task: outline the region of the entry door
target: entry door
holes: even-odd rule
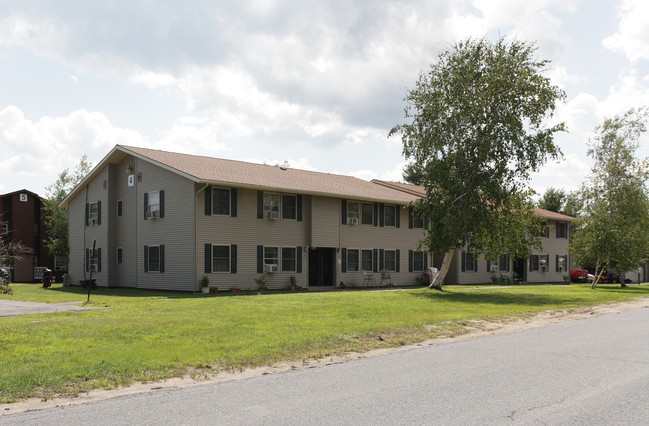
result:
[[[335,248],[318,248],[309,250],[309,286],[334,286],[335,272]]]
[[[519,258],[514,260],[513,267],[513,271],[519,275],[521,281],[523,282],[527,281],[527,276],[526,259],[522,258]]]

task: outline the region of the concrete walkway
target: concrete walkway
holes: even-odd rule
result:
[[[80,306],[80,302],[48,303],[42,303],[8,300],[0,300],[0,317],[14,316],[34,314],[59,312],[68,311],[81,311],[95,309],[105,309],[107,308],[95,307],[84,307]]]

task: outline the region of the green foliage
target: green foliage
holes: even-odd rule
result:
[[[281,361],[320,358],[350,351],[363,351],[384,347],[396,347],[445,335],[462,334],[469,319],[485,320],[521,316],[547,309],[564,309],[649,296],[649,286],[635,286],[626,290],[604,286],[601,292],[590,292],[585,284],[566,287],[544,286],[520,286],[497,289],[451,286],[445,292],[433,293],[423,290],[403,290],[392,292],[337,292],[280,294],[239,297],[232,297],[228,294],[206,297],[189,293],[100,288],[93,296],[93,306],[111,308],[81,312],[64,312],[3,318],[0,324],[2,355],[0,359],[0,403],[32,396],[46,398],[59,392],[74,393],[97,388],[113,388],[127,385],[136,380],[149,381],[181,376],[191,369],[196,373],[212,373],[273,364]],[[48,302],[85,301],[85,292],[79,287],[63,287],[57,283],[47,290],[36,284],[14,284],[14,296],[0,295],[0,299]],[[378,341],[377,334],[384,336],[385,341]]]
[[[424,173],[422,184],[428,189],[428,197],[414,206],[425,220],[426,236],[422,244],[428,251],[448,253],[460,248],[494,257],[506,252],[526,257],[532,247],[540,245],[539,232],[541,225],[534,215],[530,199],[533,193],[528,184],[531,174],[549,159],[559,158],[562,154],[553,141],[554,133],[566,130],[564,124],[547,125],[546,122],[565,95],[542,74],[550,62],[533,58],[536,49],[533,44],[516,41],[508,43],[501,39],[493,43],[483,39],[469,39],[440,54],[427,73],[422,73],[415,87],[406,96],[405,118],[410,122],[395,126],[389,133],[402,135],[404,157],[412,160]]]
[[[259,291],[263,290],[267,290],[267,278],[266,274],[262,274],[261,276],[255,279],[256,285],[257,283],[258,289]]]
[[[203,288],[207,288],[209,285],[209,278],[207,276],[203,276],[201,282],[202,289]]]
[[[606,119],[596,130],[596,136],[590,142],[589,154],[594,160],[593,168],[583,192],[584,206],[584,215],[580,222],[580,227],[573,237],[571,245],[575,260],[579,264],[592,267],[603,266],[608,270],[622,272],[636,269],[639,262],[645,260],[649,255],[649,200],[647,194],[646,182],[649,177],[649,164],[646,159],[638,160],[635,155],[639,145],[639,138],[646,131],[647,109],[631,109],[623,115]]]
[[[424,180],[424,170],[415,163],[410,163],[404,167],[403,174],[402,176],[405,182],[414,185],[421,185]]]
[[[566,197],[566,193],[561,189],[556,189],[552,187],[547,189],[537,204],[539,208],[559,213],[563,213],[563,208],[565,203]]]
[[[46,198],[43,199],[43,206],[44,220],[48,237],[45,244],[52,255],[63,256],[67,256],[69,251],[68,240],[68,220],[67,211],[58,206],[76,185],[89,173],[92,168],[92,164],[87,160],[87,156],[83,155],[73,173],[66,169],[60,173],[56,182],[46,188]]]

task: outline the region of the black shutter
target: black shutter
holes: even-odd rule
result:
[[[424,260],[424,270],[427,270],[428,268],[428,256],[426,252],[425,251],[421,253],[423,254],[422,255]]]
[[[341,204],[342,208],[342,222],[340,222],[344,225],[347,224],[347,200],[342,200]]]
[[[383,271],[384,269],[384,249],[379,249],[379,271]]]
[[[205,189],[205,202],[204,211],[205,215],[210,216],[212,213],[212,188],[213,187],[209,186]]]
[[[90,204],[86,203],[85,214],[85,226],[88,226],[89,218],[89,205]]]
[[[102,268],[101,259],[101,248],[97,248],[95,252],[95,256],[97,260],[97,272],[101,272]]]
[[[461,266],[461,270],[462,272],[466,272],[465,261],[466,263],[466,252],[464,251],[462,251]]]
[[[373,249],[373,272],[378,272],[378,251],[377,249]]]
[[[297,247],[296,256],[296,273],[302,273],[302,247],[300,246]]]
[[[148,272],[148,257],[149,253],[148,246],[145,245],[144,248],[144,272]]]
[[[533,255],[530,255],[529,260],[529,271],[532,272],[533,264]]]
[[[400,249],[396,249],[398,250],[395,250],[395,255],[396,259],[395,261],[396,267],[396,271],[394,272],[400,272]]]
[[[204,272],[207,273],[211,273],[212,271],[212,245],[208,243],[206,243],[204,247],[205,247],[204,252]]]
[[[89,272],[90,256],[90,249],[86,248],[85,251],[85,271]]]
[[[555,272],[559,272],[559,255],[555,255]]]
[[[379,225],[380,227],[384,227],[384,209],[385,211],[384,205],[382,202],[379,206]]]
[[[413,208],[411,205],[409,208],[409,229],[413,229],[414,227],[414,221]]]
[[[408,255],[408,259],[409,265],[408,270],[409,272],[413,272],[414,270],[414,258],[413,260],[414,255],[413,250],[409,250]]]
[[[257,273],[263,273],[263,249],[263,245],[258,245],[257,248]]]
[[[164,190],[160,190],[159,193],[159,201],[160,205],[159,206],[159,210],[160,218],[164,218]]]
[[[473,256],[474,268],[474,272],[478,272],[478,255],[474,253]]]
[[[259,219],[263,219],[263,191],[258,191],[257,196],[257,218]]]
[[[148,194],[146,191],[144,194],[144,217],[145,221],[147,219],[148,205]]]
[[[297,221],[302,221],[303,219],[303,199],[302,195],[297,195]]]
[[[374,221],[373,226],[377,227],[379,223],[379,208],[378,203],[375,203],[373,204],[374,208]]]
[[[237,273],[237,246],[238,245],[234,244],[230,247],[231,252],[230,253],[231,258],[230,273],[234,273],[233,274]]]
[[[231,201],[231,217],[237,217],[237,189],[233,187],[230,191]]]
[[[98,209],[97,218],[97,224],[100,225],[101,223],[101,200],[97,201],[97,211]]]
[[[400,223],[401,209],[399,205],[396,205],[395,208],[395,216],[396,228],[400,228]]]
[[[160,244],[159,249],[159,272],[164,274],[165,270],[165,249],[164,251],[165,246]]]
[[[491,272],[491,260],[487,260],[487,272]]]
[[[342,271],[343,273],[347,272],[347,250],[346,248],[342,248]]]

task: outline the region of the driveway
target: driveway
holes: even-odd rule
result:
[[[49,313],[67,311],[81,311],[95,309],[103,309],[96,307],[85,307],[79,306],[81,302],[48,303],[41,303],[7,300],[0,300],[0,317],[14,316],[34,314]]]

